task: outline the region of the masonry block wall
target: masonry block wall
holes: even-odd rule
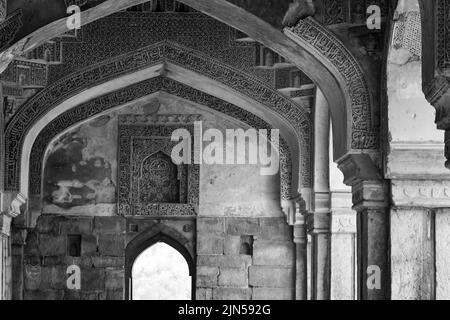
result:
[[[250,300],[279,299],[288,300],[294,298],[295,273],[294,246],[292,239],[292,230],[282,217],[252,218],[212,217],[198,217],[197,224],[197,286],[196,297],[200,300],[210,300],[235,299]]]
[[[120,217],[78,217],[43,215],[38,219],[36,228],[28,234],[26,245],[24,251],[24,300],[31,300],[80,299],[85,300],[122,300],[124,295],[125,235],[125,219]],[[74,264],[81,268],[81,290],[68,290],[66,284],[68,276],[66,273],[67,267]],[[81,240],[81,252],[77,252],[76,244],[70,245],[70,237]]]

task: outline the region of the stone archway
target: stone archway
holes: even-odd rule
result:
[[[141,79],[154,77],[162,73],[181,81],[192,80],[196,78],[195,74],[203,75],[202,81],[195,83],[186,82],[187,86],[198,87],[203,91],[210,92],[222,99],[230,99],[233,95],[223,93],[219,96],[217,88],[232,90],[242,95],[244,99],[228,101],[236,105],[249,106],[244,100],[256,102],[260,107],[249,111],[262,118],[271,119],[273,127],[279,127],[289,146],[293,157],[300,156],[300,164],[294,159],[292,169],[292,186],[295,194],[299,180],[299,164],[306,181],[302,181],[302,186],[310,186],[311,164],[310,153],[311,131],[311,120],[309,114],[291,100],[248,76],[194,51],[169,43],[161,43],[99,64],[58,81],[31,99],[10,122],[6,130],[7,170],[8,176],[5,180],[5,189],[10,190],[20,189],[23,194],[28,194],[28,166],[31,149],[37,135],[47,123],[80,102],[75,103],[74,98],[83,91],[84,102],[96,96],[97,92],[108,92],[111,88],[106,81],[122,76],[129,79],[116,81],[116,85],[123,86],[124,83],[135,82]],[[128,96],[149,88],[156,84],[145,83],[120,96],[125,102]],[[116,96],[105,96],[105,102],[118,100]],[[101,108],[102,100],[98,100],[96,106]],[[19,158],[23,171],[19,173]],[[215,78],[215,85],[207,85]],[[294,132],[295,136],[288,134],[289,131]],[[182,75],[186,72],[192,76]]]
[[[187,263],[189,268],[189,274],[192,278],[192,287],[191,291],[192,299],[195,299],[196,277],[194,253],[192,249],[193,245],[190,241],[173,228],[167,226],[161,223],[159,223],[143,231],[128,243],[125,250],[125,299],[128,300],[131,298],[132,274],[132,268],[136,259],[142,252],[156,243],[162,242],[167,244],[179,252],[183,256]]]
[[[164,92],[175,97],[203,105],[213,111],[244,123],[250,127],[258,129],[272,129],[271,125],[259,117],[235,105],[169,78],[157,77],[94,99],[65,112],[48,124],[38,135],[31,151],[30,161],[31,165],[29,173],[29,187],[30,201],[39,200],[42,193],[42,165],[45,161],[46,151],[51,141],[71,128],[87,120],[123,106],[141,100],[146,101],[147,97],[157,92]],[[281,179],[280,194],[283,205],[292,198],[292,158],[289,146],[282,137],[280,143]],[[311,175],[312,173],[302,168],[302,175]],[[33,205],[34,210],[39,208]],[[291,215],[290,219],[295,218]]]
[[[185,4],[233,27],[245,33],[250,37],[276,52],[305,72],[325,94],[327,100],[333,102],[331,110],[333,121],[335,144],[334,158],[337,160],[353,150],[378,150],[378,141],[374,125],[372,99],[368,89],[365,76],[357,61],[334,34],[311,18],[302,21],[294,28],[285,30],[285,35],[252,14],[224,0],[180,0]],[[34,48],[45,41],[55,37],[66,31],[66,19],[61,19],[36,31],[31,35],[18,42],[3,53],[3,59],[12,59],[14,55]],[[109,0],[82,13],[81,22],[87,24],[105,16],[138,4],[146,2],[146,0]]]

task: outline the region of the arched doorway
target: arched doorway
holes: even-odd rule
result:
[[[169,228],[160,225],[153,230],[143,233],[129,243],[126,250],[125,282],[125,300],[195,300],[195,265],[193,257],[186,246],[179,241],[164,233],[160,232],[153,236],[154,232],[161,229],[166,229],[170,232],[175,232]]]
[[[159,242],[144,250],[135,260],[132,267],[130,283],[131,289],[130,291],[132,300],[189,300],[192,296],[192,278],[189,272],[189,265],[183,256],[175,249],[164,242]]]

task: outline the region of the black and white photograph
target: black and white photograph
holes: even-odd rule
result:
[[[0,301],[0,310],[5,300],[144,300],[158,308],[157,301],[170,301],[165,312],[187,319],[238,319],[244,315],[260,319],[278,314],[276,300],[298,310],[300,301],[329,300],[450,300],[450,0],[0,0]]]

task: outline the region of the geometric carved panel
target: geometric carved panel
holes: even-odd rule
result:
[[[172,148],[179,143],[171,141],[172,132],[177,129],[187,129],[193,137],[193,125],[184,123],[170,124],[164,123],[152,123],[150,118],[143,119],[139,116],[133,115],[119,115],[119,146],[118,157],[119,175],[118,179],[119,183],[119,215],[128,216],[174,217],[181,216],[195,216],[197,211],[199,194],[199,166],[194,164],[176,166],[171,159]]]

